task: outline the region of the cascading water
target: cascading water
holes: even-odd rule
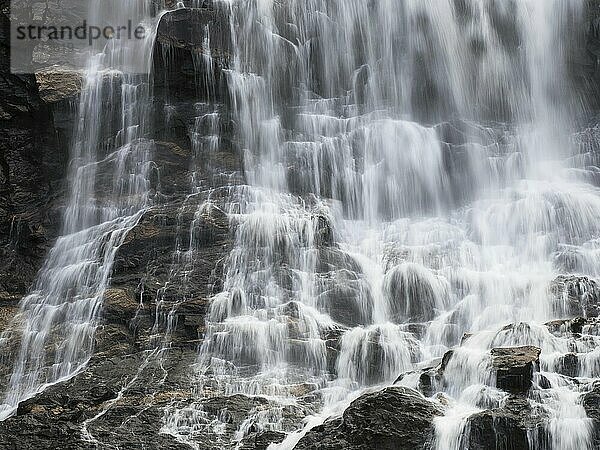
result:
[[[72,147],[68,203],[64,214],[62,234],[51,250],[29,295],[21,301],[19,314],[11,327],[2,337],[2,344],[7,347],[16,341],[21,345],[12,362],[13,370],[0,407],[0,420],[14,413],[19,402],[34,395],[48,386],[71,377],[83,368],[92,355],[95,331],[101,314],[104,291],[108,286],[115,256],[128,231],[135,225],[151,202],[150,175],[152,168],[152,142],[144,138],[150,85],[148,76],[134,73],[140,66],[148,73],[154,41],[152,7],[135,0],[119,1],[117,9],[107,8],[108,4],[90,3],[96,10],[88,11],[88,17],[100,23],[116,23],[124,17],[142,20],[149,32],[141,42],[112,40],[105,48],[92,50],[85,76]],[[111,136],[112,124],[116,124],[115,135]]]
[[[150,356],[168,349],[178,305],[190,299],[198,246],[198,224],[211,215],[226,215],[235,235],[233,248],[224,261],[222,290],[211,298],[197,361],[191,371],[192,400],[176,398],[164,411],[162,432],[199,449],[204,431],[213,431],[216,447],[235,448],[251,431],[282,431],[290,434],[279,448],[292,448],[310,428],[339,413],[365,390],[395,382],[417,389],[421,369],[444,365],[444,382],[431,387],[428,398],[445,412],[435,420],[435,448],[468,448],[469,417],[511,401],[494,378],[494,352],[503,347],[534,346],[541,348],[540,367],[525,401],[540,414],[542,426],[527,429],[530,448],[592,449],[591,427],[579,397],[600,377],[599,326],[587,324],[576,337],[558,319],[572,318],[572,291],[584,304],[592,294],[600,271],[598,247],[600,200],[591,153],[597,146],[596,128],[577,132],[582,109],[570,72],[584,0],[231,0],[215,3],[229,14],[232,51],[230,67],[224,71],[237,144],[243,157],[245,186],[223,173],[217,189],[205,185],[200,176],[221,144],[221,113],[211,102],[195,104],[189,193],[178,212],[177,239],[166,284],[158,290]],[[19,335],[21,345],[0,411],[0,419],[11,414],[19,402],[51,384],[75,375],[91,357],[95,331],[117,248],[151,203],[150,178],[152,143],[145,139],[149,79],[128,74],[123,65],[134,55],[149,61],[154,36],[148,36],[142,52],[119,47],[91,58],[74,142],[70,197],[62,232],[11,330],[2,336],[5,346]],[[249,408],[239,429],[228,435],[226,411],[216,418],[205,410],[206,399],[237,394],[265,398]],[[210,100],[217,90],[207,24],[202,50],[192,56]],[[578,362],[570,377],[561,375],[565,355],[574,353]],[[108,118],[119,124],[116,137],[103,145]],[[108,92],[121,107],[116,111],[100,101]],[[131,14],[135,1],[124,2],[116,17]],[[180,296],[169,306],[164,294],[174,286]],[[103,165],[114,167],[109,181],[98,175]],[[183,215],[193,215],[189,229],[183,228]],[[206,2],[193,1],[192,8],[205,8]],[[307,418],[302,428],[291,416]],[[567,276],[580,275],[574,286]]]
[[[598,373],[597,336],[591,328],[584,346],[567,334],[551,334],[542,323],[570,316],[548,289],[561,270],[595,277],[600,193],[586,170],[584,138],[574,133],[581,103],[572,87],[568,64],[574,50],[583,7],[581,1],[393,0],[289,0],[229,1],[234,64],[226,74],[249,186],[236,189],[228,213],[236,231],[236,244],[226,263],[224,290],[213,298],[199,355],[196,396],[242,393],[265,396],[273,402],[270,407],[251,414],[237,438],[250,428],[288,431],[281,410],[291,404],[307,413],[338,413],[360,390],[377,383],[392,383],[401,373],[429,366],[462,341],[445,369],[443,392],[445,416],[436,421],[436,448],[464,448],[467,418],[485,407],[501,406],[508,396],[495,387],[490,348],[533,344],[542,348],[541,371],[550,386],[531,395],[529,401],[547,411],[543,430],[530,433],[533,448],[576,449],[591,448],[590,425],[578,398]],[[193,446],[195,431],[220,425],[208,421],[200,405],[168,411],[164,431]],[[582,359],[575,383],[555,374],[558,359],[575,346]],[[308,383],[320,394],[320,402],[308,405],[296,396],[298,383]],[[580,255],[581,265],[574,269],[559,265],[565,251]],[[281,446],[290,449],[310,427],[320,422],[317,417],[301,432],[290,435]],[[333,336],[342,336],[332,358],[330,343]],[[416,377],[407,375],[400,382],[416,388]]]

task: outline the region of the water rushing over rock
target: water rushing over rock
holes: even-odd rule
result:
[[[2,334],[1,342],[10,356],[10,349],[16,342],[19,347],[12,360],[12,372],[0,406],[0,419],[14,413],[18,403],[50,385],[71,377],[84,367],[91,356],[94,346],[94,334],[101,314],[103,297],[109,283],[115,256],[127,233],[137,222],[151,201],[150,177],[153,144],[144,135],[150,85],[148,77],[128,73],[125,69],[133,58],[142,57],[150,64],[153,37],[151,33],[137,49],[111,43],[104,49],[91,49],[72,142],[69,197],[64,214],[62,233],[50,251],[31,291],[20,303],[20,312],[9,329]],[[149,25],[151,9],[133,1],[124,1],[118,11],[88,11],[89,17],[101,17],[109,22],[115,17],[148,17]],[[108,173],[112,176],[99,176]]]
[[[553,262],[564,249],[583,252],[597,238],[598,187],[568,175],[581,149],[573,135],[579,102],[567,66],[577,44],[576,26],[584,9],[581,2],[407,1],[230,2],[234,63],[226,75],[249,183],[244,206],[235,204],[236,244],[226,263],[224,290],[213,299],[204,343],[200,350],[201,369],[204,391],[270,396],[272,382],[281,386],[275,397],[294,397],[284,386],[308,376],[321,389],[324,408],[373,383],[391,383],[402,372],[419,370],[457,345],[432,391],[448,394],[444,417],[436,419],[438,448],[463,448],[475,413],[507,404],[512,369],[497,368],[496,347],[535,345],[542,349],[542,367],[526,365],[521,395],[531,390],[533,373],[546,369],[548,354],[569,351],[568,336],[552,336],[543,323],[570,315],[551,295],[551,282],[559,272]],[[526,401],[546,410],[545,420],[523,426],[531,445],[574,449],[592,446],[589,423],[578,404],[580,382],[549,379],[543,390]],[[343,327],[335,352],[336,365],[328,365],[328,336],[338,325]],[[273,423],[255,417],[256,428],[273,429]],[[417,377],[405,376],[402,382],[418,389]],[[573,377],[595,377],[600,374],[574,370]],[[580,350],[591,358],[590,347]],[[460,345],[464,332],[472,334]]]
[[[160,112],[151,115],[150,80],[119,71],[119,59],[100,67],[111,51],[92,58],[80,107],[64,228],[12,328],[2,335],[3,346],[20,340],[2,415],[11,414],[21,400],[83,369],[91,355],[104,299],[113,309],[117,298],[135,312],[129,324],[143,339],[139,369],[80,429],[87,442],[100,443],[88,430],[146,376],[156,384],[142,389],[160,409],[160,435],[178,448],[335,448],[499,448],[577,450],[600,446],[598,390],[600,363],[599,287],[600,185],[597,175],[598,129],[587,126],[584,94],[572,71],[584,48],[586,2],[582,0],[232,0],[173,4],[158,27],[157,44],[151,35],[141,52],[151,62],[168,94]],[[141,280],[126,271],[140,259],[134,243],[163,239],[167,229],[174,239],[147,263]],[[117,276],[136,278],[139,305],[120,289],[105,294],[119,252],[132,257],[118,265]],[[194,363],[173,376],[173,354],[197,346]],[[172,136],[185,129],[177,142],[151,142],[146,135]],[[108,90],[118,98],[118,112],[102,101]],[[194,336],[178,343],[182,322]],[[186,156],[187,166],[179,176],[176,158]],[[107,142],[108,119],[118,125]]]

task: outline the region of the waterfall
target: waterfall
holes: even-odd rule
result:
[[[113,40],[103,48],[91,48],[72,143],[68,201],[65,209],[61,234],[50,251],[30,293],[20,302],[20,312],[0,340],[7,347],[15,342],[20,346],[12,360],[13,369],[0,406],[0,420],[14,413],[19,402],[34,395],[48,386],[72,377],[86,365],[93,353],[95,332],[101,316],[104,291],[108,287],[116,254],[130,229],[135,225],[152,202],[150,175],[152,168],[152,141],[145,138],[149,103],[150,77],[132,72],[133,68],[148,67],[151,62],[154,33],[149,31],[142,44]],[[93,4],[98,9],[88,11],[89,17],[104,23],[115,23],[124,17],[138,19],[153,31],[152,8],[135,0],[120,1],[116,11]]]
[[[552,335],[540,324],[565,317],[548,296],[548,285],[561,272],[555,261],[565,249],[589,256],[596,246],[599,188],[574,174],[588,170],[576,161],[582,150],[575,133],[582,110],[567,67],[575,49],[583,5],[582,1],[404,0],[286,0],[228,1],[234,62],[226,75],[248,185],[238,189],[228,213],[236,231],[235,245],[226,262],[224,289],[212,299],[196,371],[198,396],[239,393],[266,396],[277,405],[290,403],[302,407],[294,395],[297,383],[309,380],[322,395],[314,414],[322,419],[371,385],[392,383],[399,374],[430,365],[457,346],[445,373],[446,386],[439,388],[449,403],[445,416],[436,421],[437,448],[463,448],[467,418],[485,407],[502,405],[508,397],[493,384],[490,349],[504,346],[539,345],[543,370],[552,373],[551,354],[568,352],[570,337]],[[579,403],[580,386],[554,380],[538,399],[551,417],[538,437],[531,436],[532,445],[560,449],[591,448],[589,421]],[[167,413],[166,431],[191,444],[203,416],[200,404]],[[289,431],[274,414],[257,413],[248,419],[255,429]],[[310,419],[303,432],[290,435],[281,448],[290,448],[319,419]],[[595,362],[584,364],[580,377],[600,377]],[[329,343],[334,335],[342,336],[333,363]],[[580,350],[586,360],[597,361],[591,346]],[[591,263],[582,274],[594,277],[597,269]],[[415,378],[407,375],[402,382],[414,386]],[[465,332],[470,337],[458,347]]]
[[[418,389],[444,414],[434,420],[433,449],[469,449],[471,419],[482,412],[503,408],[514,399],[497,381],[496,354],[511,347],[533,346],[542,350],[523,404],[539,413],[540,422],[526,427],[529,448],[564,450],[592,449],[592,426],[580,399],[600,377],[600,333],[596,322],[572,333],[561,320],[586,315],[586,303],[598,298],[600,190],[590,152],[597,148],[598,128],[584,128],[585,104],[571,71],[581,40],[585,0],[214,0],[209,6],[225,10],[229,19],[230,65],[220,73],[211,53],[210,23],[202,28],[203,48],[192,55],[197,85],[205,89],[205,102],[192,105],[190,188],[177,213],[177,236],[166,283],[157,291],[150,356],[168,350],[179,304],[192,298],[200,224],[208,216],[226,217],[234,240],[222,262],[222,284],[211,294],[195,363],[189,369],[190,399],[180,395],[165,407],[161,432],[200,450],[204,432],[215,434],[215,447],[234,448],[252,431],[286,432],[286,440],[269,448],[292,449],[311,429],[336,416],[363,393],[395,384]],[[72,149],[68,199],[61,232],[13,324],[0,338],[2,346],[19,343],[11,361],[13,371],[0,406],[0,420],[13,414],[19,402],[81,371],[93,355],[94,337],[117,252],[131,230],[159,197],[150,183],[154,143],[148,137],[152,77],[130,73],[131,57],[152,65],[153,33],[138,48],[110,46],[90,57]],[[212,172],[213,159],[224,139],[222,125],[230,117],[234,131],[230,138],[243,160],[243,182],[236,174]],[[245,412],[242,425],[229,435],[227,413],[206,411],[207,398],[261,398]],[[127,0],[113,16],[139,15],[154,30],[157,20],[149,3]],[[226,86],[227,101],[217,106],[217,78]],[[424,390],[421,375],[435,369],[439,376]],[[207,1],[178,2],[177,7],[206,8]],[[565,376],[567,356],[577,361]],[[184,229],[182,217],[191,212],[191,224]],[[175,285],[175,301],[164,294]],[[290,410],[305,420],[292,421]]]

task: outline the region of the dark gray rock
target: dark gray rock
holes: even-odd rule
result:
[[[581,402],[585,410],[588,417],[593,420],[593,431],[592,436],[594,448],[600,448],[600,382],[597,381],[593,383],[591,390],[582,395]]]
[[[40,96],[34,75],[15,75],[10,72],[8,0],[1,0],[0,5],[0,328],[4,328],[15,313],[18,300],[28,292],[60,225],[60,214],[59,210],[64,192],[63,186],[67,163],[67,153],[58,142],[52,112]]]
[[[324,334],[322,338],[325,342],[326,347],[327,369],[329,373],[333,374],[337,374],[337,368],[336,366],[339,355],[341,348],[341,339],[343,335],[348,329],[341,327],[336,327],[331,329],[325,330]]]
[[[417,384],[417,389],[426,397],[432,397],[438,390],[438,388],[443,380],[439,367],[433,367],[421,370]],[[416,372],[411,371],[402,374],[395,380],[394,384],[400,383],[407,375],[412,375]]]
[[[562,336],[568,333],[572,333],[575,335],[579,335],[583,332],[583,327],[589,323],[593,323],[595,321],[586,319],[582,317],[577,317],[573,319],[561,319],[552,321],[545,324],[548,328],[550,332],[558,336]]]
[[[323,246],[333,246],[335,243],[335,237],[333,227],[330,218],[329,218],[322,214],[317,214],[314,221],[315,223],[315,241],[316,245]]]
[[[596,420],[600,420],[600,382],[595,382],[593,385],[591,390],[583,395],[582,400],[582,404],[584,407],[588,416]]]
[[[269,445],[278,443],[282,442],[286,435],[285,433],[273,431],[264,431],[260,432],[253,433],[244,438],[241,442],[240,450],[266,450]]]
[[[218,189],[243,179],[233,174],[241,170],[241,163],[227,138],[206,164],[194,166],[189,130],[197,114],[202,114],[195,103],[198,97],[190,96],[175,107],[172,122],[166,123],[161,113],[152,115],[160,126],[151,127],[155,141],[154,164],[161,177],[151,179],[156,204],[130,233],[117,255],[110,289],[105,292],[102,322],[96,332],[94,354],[86,368],[72,379],[54,386],[20,404],[16,415],[0,423],[0,449],[34,449],[55,448],[58,441],[64,449],[113,448],[185,449],[189,447],[160,432],[165,407],[175,401],[182,402],[190,399],[190,368],[196,359],[210,293],[221,284],[223,258],[229,253],[232,240],[228,218],[220,208],[226,198]],[[8,72],[5,46],[0,46],[3,57],[0,66],[0,134],[0,313],[0,331],[15,313],[18,300],[27,292],[59,228],[69,139],[81,80],[75,74],[48,72],[38,75],[41,93],[34,77],[13,76]],[[181,274],[171,271],[175,250],[189,247],[190,233],[194,239],[194,267],[189,273],[190,284],[181,283]],[[215,203],[199,209],[207,199],[208,193],[189,198],[191,171],[196,171],[199,182],[212,188],[211,195]],[[164,84],[157,80],[154,92],[155,107],[159,113],[170,100]],[[99,163],[97,185],[101,202],[109,167]],[[220,133],[228,136],[228,115],[224,113]],[[54,127],[53,114],[60,109],[61,132]],[[1,383],[12,367],[0,364]],[[2,37],[6,31],[6,17],[0,13]],[[102,128],[108,138],[113,130],[108,126]],[[118,87],[119,80],[108,80]],[[205,113],[221,106],[213,105]],[[91,437],[84,435],[84,425]]]
[[[222,274],[219,270],[222,260],[230,250],[233,238],[230,231],[228,219],[220,210],[207,208],[198,216],[194,208],[180,210],[174,206],[158,207],[147,213],[136,227],[129,233],[117,255],[114,269],[113,286],[125,286],[137,295],[142,294],[144,300],[154,301],[159,294],[165,302],[178,302],[184,299],[192,300],[209,297],[214,291],[219,289]],[[170,277],[177,276],[171,272],[173,252],[178,244],[184,249],[189,249],[189,230],[191,226],[196,240],[192,249],[194,256],[194,265],[188,279],[189,283],[170,285],[166,289],[162,289]],[[193,315],[193,311],[188,312]]]
[[[442,414],[440,407],[425,398],[416,391],[402,387],[390,387],[380,391],[366,394],[354,401],[346,410],[341,418],[329,419],[323,424],[314,428],[305,435],[296,446],[295,450],[306,450],[310,449],[321,450],[360,450],[383,449],[396,450],[425,448],[433,439],[433,419]]]
[[[442,375],[448,365],[450,360],[455,352],[452,350],[448,350],[443,356],[441,361],[439,370]]]
[[[547,418],[542,410],[531,405],[529,401],[522,397],[510,396],[502,407],[484,411],[471,416],[468,420],[467,425],[460,444],[460,448],[467,448],[471,450],[486,450],[490,449],[505,450],[534,450],[530,445],[529,435],[543,435],[543,422]]]
[[[331,318],[341,325],[348,326],[355,326],[368,324],[370,321],[370,311],[372,299],[368,290],[365,289],[363,280],[356,280],[348,279],[347,273],[340,272],[336,275],[323,281],[323,287],[325,288],[319,297],[319,301],[326,309]],[[367,304],[366,308],[363,307],[363,303]]]
[[[569,353],[560,357],[558,360],[555,368],[557,373],[570,377],[577,377],[579,374],[579,362],[577,354],[573,353]]]
[[[320,294],[318,300],[320,306],[328,312],[332,319],[344,326],[354,326],[370,324],[370,319],[373,299],[368,285],[362,277],[362,271],[359,265],[351,256],[334,246],[321,245],[318,250],[318,258],[316,270],[318,274],[318,279]],[[324,231],[326,236],[332,235],[332,230]],[[332,239],[327,236],[327,240]]]
[[[195,351],[182,352],[175,350],[156,358],[141,350],[129,327],[107,323],[98,332],[96,353],[84,371],[68,381],[49,387],[43,392],[19,404],[16,415],[0,423],[0,449],[28,449],[55,448],[58,438],[62,448],[75,449],[110,448],[115,446],[175,449],[180,450],[188,447],[160,433],[164,407],[174,400],[189,397],[184,387],[190,365],[195,359]],[[168,371],[168,377],[162,381],[164,370]]]
[[[384,291],[389,300],[391,307],[392,319],[395,323],[429,321],[436,315],[436,309],[442,301],[439,287],[432,282],[432,278],[426,276],[426,269],[422,269],[416,265],[405,265],[396,267],[390,270],[386,275],[384,283]]]
[[[200,8],[182,8],[167,12],[161,18],[158,28],[155,47],[154,68],[156,85],[168,89],[174,98],[191,93],[205,100],[222,101],[227,99],[226,80],[221,70],[229,67],[231,57],[230,26],[227,8],[216,2],[205,2]],[[206,64],[205,56],[210,54],[211,65]],[[209,42],[209,48],[205,48],[205,42]]]
[[[437,387],[439,379],[439,374],[436,369],[431,368],[431,369],[426,370],[420,375],[418,384],[418,388],[421,393],[427,397],[433,396],[437,391]]]
[[[506,391],[516,393],[523,393],[531,388],[534,370],[539,370],[539,356],[541,351],[539,348],[531,346],[525,346],[521,347],[495,348],[491,350],[492,362],[493,367],[496,373],[496,383],[497,387]]]
[[[551,284],[549,289],[552,296],[554,309],[559,316],[568,317],[597,317],[600,312],[600,287],[595,281],[588,277],[571,275],[561,275],[554,279]]]

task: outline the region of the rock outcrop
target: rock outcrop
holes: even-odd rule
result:
[[[68,157],[68,151],[59,145],[52,112],[40,95],[34,75],[15,75],[10,72],[8,1],[1,1],[0,6],[0,308],[0,331],[4,329],[8,321],[14,314],[18,300],[28,292],[49,248],[57,234],[60,221],[60,208]]]
[[[542,409],[532,406],[526,398],[518,396],[510,396],[501,407],[488,410],[472,415],[468,420],[464,435],[461,441],[461,448],[467,448],[471,450],[503,449],[520,450],[531,450],[531,436],[538,434],[543,434],[543,422],[547,417]]]
[[[433,402],[426,399],[416,391],[402,387],[390,387],[380,391],[366,394],[354,401],[344,412],[341,418],[331,419],[309,431],[299,442],[295,448],[297,450],[337,450],[341,449],[354,450],[369,450],[373,448],[395,450],[426,448],[433,438],[433,418],[442,415],[442,410]]]
[[[112,447],[178,449],[190,448],[162,431],[164,410],[174,402],[191,402],[190,368],[196,362],[198,346],[203,336],[204,319],[211,294],[221,287],[222,265],[231,248],[233,236],[229,221],[223,210],[229,187],[241,182],[241,159],[231,144],[228,132],[228,115],[223,113],[219,131],[223,136],[216,151],[199,163],[194,158],[193,128],[196,115],[204,113],[196,108],[196,102],[207,99],[202,92],[188,92],[173,105],[173,95],[162,81],[161,64],[155,61],[154,121],[151,138],[154,142],[155,175],[150,181],[157,200],[129,234],[116,256],[110,288],[105,292],[102,319],[96,333],[94,354],[85,369],[68,381],[55,385],[19,405],[16,415],[0,423],[0,449],[29,449],[54,448],[59,439],[64,449],[108,448]],[[1,49],[4,56],[0,76],[0,175],[0,332],[4,329],[17,310],[17,302],[29,290],[60,225],[70,138],[82,81],[76,72],[63,70],[39,72],[36,76],[16,76],[9,73],[7,49],[5,44]],[[196,181],[211,189],[190,196],[192,172],[196,172]],[[264,443],[278,438],[257,430],[249,442]],[[177,258],[186,251],[195,259],[193,270]],[[107,169],[99,163],[97,189],[101,192]],[[0,14],[2,38],[7,36],[7,17]],[[8,375],[11,367],[0,364],[0,380]],[[206,106],[206,114],[224,106],[216,103]],[[172,108],[169,122],[162,113],[167,106]],[[180,271],[173,270],[174,263],[181,263]],[[54,115],[60,117],[57,130]]]
[[[497,387],[508,392],[517,393],[523,393],[531,388],[534,370],[539,370],[539,356],[541,351],[539,348],[531,346],[526,346],[522,347],[498,348],[491,349],[492,363],[496,373],[496,383]]]
[[[598,317],[600,313],[600,286],[592,279],[588,277],[571,275],[562,275],[554,279],[550,287],[550,292],[553,298],[554,306],[558,316],[566,317]]]
[[[157,75],[155,79],[156,86],[167,89],[171,92],[172,100],[184,99],[187,92],[201,96],[205,100],[224,102],[227,96],[226,81],[222,71],[230,66],[231,58],[230,26],[226,7],[218,2],[206,2],[199,8],[182,8],[169,11],[162,16],[158,27],[155,47],[154,70]]]
[[[592,421],[593,431],[592,436],[594,448],[600,448],[600,382],[594,382],[591,389],[583,395],[581,401],[587,415]]]

